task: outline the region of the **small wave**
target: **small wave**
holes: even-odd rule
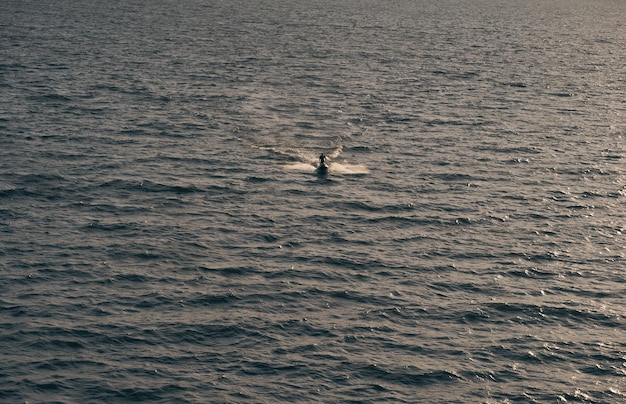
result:
[[[467,380],[462,376],[453,370],[442,369],[430,370],[420,370],[419,368],[409,367],[401,369],[394,367],[381,366],[374,364],[363,366],[359,369],[360,376],[369,379],[374,379],[383,381],[394,384],[416,386],[426,386],[434,384],[449,383]]]
[[[300,162],[294,162],[296,163],[291,163],[283,164],[282,167],[286,170],[296,171],[303,172],[311,172],[311,173],[315,171],[315,166],[312,165],[308,163]]]
[[[0,183],[0,197],[11,196],[16,192],[17,188],[15,185],[11,184],[4,183]]]
[[[296,147],[284,146],[264,145],[254,139],[245,139],[241,137],[237,139],[244,143],[248,146],[255,149],[267,151],[274,153],[280,156],[286,157],[287,159],[303,161],[308,161],[312,162],[316,161],[316,157],[314,153],[308,151],[302,150]]]
[[[64,102],[71,101],[71,98],[62,94],[56,93],[45,93],[47,94],[43,94],[33,97],[33,99],[45,101],[51,101]]]
[[[100,184],[100,187],[107,188],[114,188],[126,190],[140,190],[146,192],[170,192],[178,194],[191,193],[201,191],[193,185],[170,185],[154,182],[148,180],[142,181],[133,181],[118,179],[114,179]]]

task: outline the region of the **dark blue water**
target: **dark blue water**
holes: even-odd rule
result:
[[[560,402],[613,403],[626,401],[626,251],[625,90],[626,76],[626,3],[616,0],[478,1],[176,1],[48,2],[3,0],[0,21],[0,403],[181,402],[197,403],[392,402]],[[329,156],[330,172],[322,176],[313,173],[319,153]]]

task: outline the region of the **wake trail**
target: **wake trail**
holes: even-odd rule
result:
[[[252,148],[260,150],[268,151],[280,156],[293,160],[314,162],[317,158],[315,154],[309,151],[303,150],[297,147],[283,146],[262,145],[256,142],[250,141],[240,137],[239,140],[247,145]]]
[[[293,161],[291,162],[282,164],[283,169],[304,172],[315,172],[318,162],[319,155],[311,151],[297,147],[273,145],[263,145],[251,140],[247,140],[243,138],[237,138],[242,142],[252,148],[270,152]],[[357,165],[334,161],[339,158],[343,151],[343,145],[340,145],[323,154],[327,155],[329,167],[329,172],[337,174],[365,174],[369,173],[369,169],[363,165]]]

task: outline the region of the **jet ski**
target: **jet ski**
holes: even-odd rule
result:
[[[325,175],[327,174],[329,169],[329,165],[324,162],[325,163],[320,163],[320,165],[316,168],[315,173],[319,175]]]

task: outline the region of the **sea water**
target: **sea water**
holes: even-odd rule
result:
[[[614,403],[626,401],[626,180],[625,161],[626,3],[620,0],[388,0],[283,0],[67,1],[2,0],[0,16],[0,402],[106,403],[447,402],[557,402]],[[327,154],[331,171],[323,177],[313,172],[320,153]]]

